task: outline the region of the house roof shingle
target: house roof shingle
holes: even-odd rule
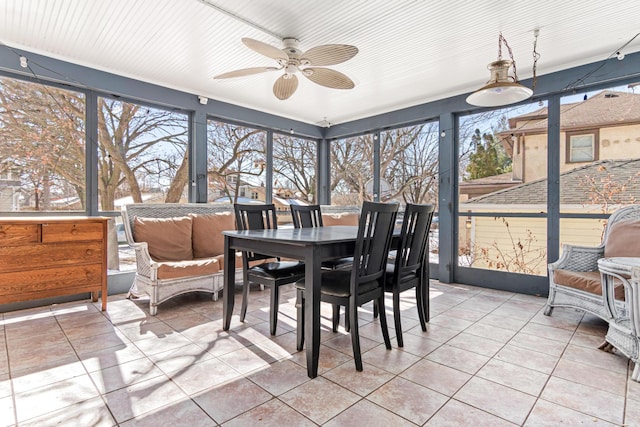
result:
[[[640,123],[640,94],[605,90],[586,100],[578,102],[561,105],[561,130],[566,130],[578,128],[593,128],[609,126],[616,126],[634,123]],[[548,116],[547,106],[537,110],[510,119],[510,129],[502,133],[506,134],[540,132],[546,133],[548,125],[547,114]]]
[[[629,203],[640,201],[640,159],[628,159],[624,160],[606,160],[600,161],[562,173],[560,179],[560,203],[568,205],[580,205],[599,204],[603,197],[597,195],[596,191],[604,192],[608,202],[615,201]],[[466,204],[530,204],[534,205],[547,204],[547,179],[545,178],[473,198],[464,202]]]

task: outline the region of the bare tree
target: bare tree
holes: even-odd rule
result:
[[[85,151],[84,132],[84,98],[82,94],[6,78],[0,78],[0,163],[7,165],[11,164],[13,169],[19,171],[20,178],[23,183],[23,190],[29,192],[34,197],[36,210],[51,210],[51,198],[52,190],[59,197],[77,196],[84,208],[86,200],[84,155]],[[74,190],[76,194],[63,194],[63,188],[57,184],[64,182]]]
[[[87,150],[98,150],[99,195],[102,210],[113,210],[115,198],[119,195],[131,195],[135,201],[142,201],[140,183],[147,179],[149,174],[164,174],[163,183],[167,188],[165,201],[179,201],[188,179],[187,134],[185,115],[99,97],[98,132],[100,141],[85,141],[85,100],[83,94],[40,84],[2,77],[0,83],[0,164],[10,164],[19,171],[23,191],[28,192],[27,198],[34,197],[36,210],[52,210],[52,197],[63,198],[78,197],[83,210],[86,206],[86,176],[85,159]],[[158,159],[163,169],[158,168]]]
[[[427,124],[395,129],[381,133],[381,169],[382,177],[388,181],[392,190],[385,198],[390,199],[399,199],[411,203],[437,203],[438,147],[438,127],[437,123],[432,122]]]
[[[373,135],[368,134],[332,142],[330,146],[331,154],[331,184],[332,202],[341,205],[359,205],[365,200],[370,200],[370,196],[366,194],[365,184],[373,177]]]
[[[303,139],[287,135],[277,134],[274,137],[274,143],[273,158],[274,186],[283,186],[291,188],[297,193],[297,196],[309,202],[314,203],[316,199],[316,172],[317,142]]]
[[[113,210],[116,197],[127,194],[132,196],[134,202],[138,203],[142,202],[143,183],[150,177],[156,177],[156,187],[166,188],[164,202],[179,202],[183,194],[188,178],[187,121],[185,115],[106,98],[99,98],[98,132],[99,138],[99,189],[102,210]]]
[[[381,200],[398,200],[415,203],[437,203],[438,143],[437,123],[430,123],[390,130],[381,133],[380,150],[380,163],[381,177],[389,183],[389,191],[381,195]],[[373,196],[366,191],[366,183],[373,178],[373,164],[374,140],[371,135],[363,135],[334,142],[331,144],[332,200],[338,204],[359,204]]]
[[[207,170],[209,181],[209,186],[223,193],[230,201],[235,203],[239,196],[239,189],[244,180],[255,180],[263,174],[265,167],[265,141],[266,131],[244,127],[222,122],[209,121],[207,128],[208,136],[208,147]]]

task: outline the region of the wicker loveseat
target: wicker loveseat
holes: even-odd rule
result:
[[[158,305],[173,297],[184,293],[198,291],[212,293],[215,301],[223,288],[224,240],[221,231],[235,229],[235,222],[232,204],[148,204],[127,204],[121,208],[125,233],[128,244],[135,249],[137,267],[134,282],[128,295],[135,297],[148,295],[151,315],[156,315]],[[241,280],[241,257],[238,257],[236,279]]]
[[[569,307],[579,309],[595,315],[607,321],[611,321],[615,315],[614,310],[624,316],[627,312],[624,287],[620,281],[615,282],[610,296],[602,294],[602,280],[597,263],[598,259],[605,257],[640,257],[640,205],[629,205],[621,208],[611,215],[606,226],[602,243],[595,247],[564,245],[562,255],[556,262],[549,264],[549,295],[544,314],[551,315],[554,307]]]

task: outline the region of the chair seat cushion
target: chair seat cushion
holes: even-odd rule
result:
[[[390,290],[393,286],[394,282],[395,268],[395,264],[388,263],[386,269],[385,288]],[[411,271],[411,270],[403,273],[401,277],[398,278],[399,283],[401,283],[419,278],[416,270]]]
[[[321,276],[321,293],[323,294],[340,297],[349,297],[350,293],[351,269],[337,269],[339,270],[334,270],[323,272]],[[380,285],[377,281],[373,281],[360,284],[360,293],[364,293],[374,289]],[[296,282],[296,288],[305,290],[305,279],[302,279]]]
[[[591,293],[597,295],[602,295],[602,286],[600,272],[598,271],[590,271],[582,272],[559,269],[554,271],[554,282],[558,284]],[[615,288],[614,295],[617,300],[624,300],[624,289],[621,283],[617,279],[614,283]]]
[[[184,261],[174,262],[168,261],[159,263],[157,276],[159,280],[173,279],[186,277],[199,276],[218,273],[221,270],[222,266],[218,258],[207,258],[205,259],[186,260]]]
[[[271,262],[266,262],[250,267],[251,274],[255,274],[267,277],[278,278],[296,275],[304,274],[305,268],[304,264],[296,261],[275,261]]]
[[[344,268],[352,265],[353,263],[353,257],[343,257],[345,258],[340,258],[326,261],[322,262],[322,267],[325,268],[333,269]]]

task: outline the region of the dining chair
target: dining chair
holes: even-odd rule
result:
[[[416,303],[421,329],[426,332],[426,324],[429,320],[429,274],[428,243],[429,233],[435,209],[434,205],[422,204],[406,204],[399,240],[399,244],[396,248],[395,262],[387,264],[386,271],[385,292],[393,294],[393,305],[394,321],[398,346],[403,348],[403,340],[401,323],[400,300],[400,293],[415,287],[416,294]],[[374,307],[374,317],[379,311]]]
[[[304,264],[296,261],[281,261],[273,256],[246,251],[242,251],[243,271],[243,294],[240,319],[244,323],[247,310],[250,283],[256,283],[270,288],[270,334],[275,336],[279,303],[279,287],[288,284],[295,282],[304,276]],[[274,204],[259,205],[255,204],[234,204],[237,229],[241,231],[250,230],[277,229],[277,214]]]
[[[380,324],[386,348],[391,349],[390,341],[384,308],[384,285],[386,266],[390,242],[394,227],[398,208],[397,204],[378,203],[365,201],[362,207],[354,253],[354,260],[351,269],[342,269],[326,270],[321,273],[320,294],[322,301],[335,305],[347,307],[354,358],[357,372],[363,370],[360,346],[357,308],[370,301],[376,301],[380,309]],[[305,278],[296,281],[297,295],[297,349],[302,351],[304,340]]]
[[[294,228],[313,227],[322,227],[323,223],[322,214],[320,205],[291,205],[290,208],[292,216]],[[323,261],[322,268],[328,269],[345,268],[350,267],[353,262],[353,257],[346,257]],[[337,305],[333,305],[333,332],[337,332],[340,314],[340,307]],[[348,333],[349,330],[348,312],[345,316],[345,328]]]

